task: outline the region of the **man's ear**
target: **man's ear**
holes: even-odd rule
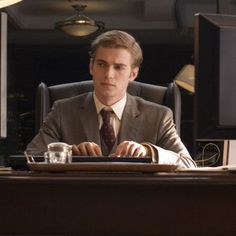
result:
[[[131,81],[135,80],[138,75],[139,71],[139,67],[136,67],[132,69],[131,72],[129,80]]]
[[[90,58],[89,68],[90,74],[91,75],[93,75],[93,61],[94,63],[93,58]]]

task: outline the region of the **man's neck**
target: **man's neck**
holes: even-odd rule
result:
[[[112,97],[108,98],[104,97],[106,98],[102,98],[98,96],[97,95],[94,91],[94,94],[97,100],[99,100],[99,102],[106,106],[111,106],[117,103],[123,99],[125,99],[123,98],[127,95],[125,94],[122,96],[117,98],[117,97],[115,98],[110,98]]]
[[[127,94],[117,102],[112,104],[113,105],[109,105],[105,104],[98,99],[95,93],[93,93],[94,100],[97,111],[99,113],[102,108],[104,108],[104,106],[108,106],[112,108],[112,109],[119,118],[120,119],[122,115],[127,99]]]

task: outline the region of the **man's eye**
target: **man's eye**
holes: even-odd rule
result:
[[[100,67],[105,67],[105,63],[101,62],[99,62],[96,64]]]
[[[125,69],[124,66],[115,66],[115,69],[118,70],[124,70]]]

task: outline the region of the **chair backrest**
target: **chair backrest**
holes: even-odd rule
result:
[[[84,81],[62,84],[47,87],[45,83],[41,82],[37,89],[36,98],[35,115],[36,113],[35,121],[36,133],[38,130],[44,121],[51,108],[53,104],[56,100],[70,97],[78,95],[86,92],[93,91],[93,83],[90,79],[89,81]],[[180,135],[181,115],[181,97],[180,92],[178,86],[174,82],[170,83],[167,87],[154,85],[150,84],[134,81],[129,84],[128,89],[128,93],[132,95],[141,97],[146,100],[156,103],[164,105],[170,108],[173,112],[174,120],[178,134]]]

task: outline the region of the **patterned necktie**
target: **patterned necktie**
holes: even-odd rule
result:
[[[100,113],[102,117],[103,120],[103,124],[100,130],[101,138],[102,136],[103,140],[107,146],[109,150],[109,152],[112,148],[115,142],[115,136],[113,127],[110,123],[110,119],[112,111],[107,111],[103,109],[102,109]]]

